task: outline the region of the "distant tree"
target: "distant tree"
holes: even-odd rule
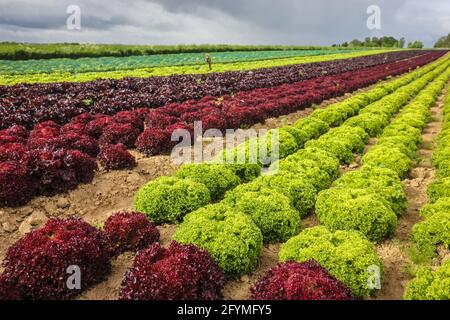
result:
[[[352,40],[349,44],[352,47],[360,47],[364,44],[362,42],[357,39]]]
[[[378,47],[381,46],[381,42],[380,39],[379,39],[376,37],[372,37],[372,44],[373,42],[374,46]]]
[[[446,36],[444,36],[440,38],[439,39],[435,44],[434,47],[437,48],[450,48],[450,33]]]
[[[371,37],[366,37],[363,41],[356,39],[353,40],[349,42],[346,42],[340,45],[344,47],[348,46],[353,47],[376,47],[399,48],[403,48],[405,45],[405,40],[406,39],[402,38],[399,40],[391,36],[384,36],[379,38],[375,37],[369,38]]]
[[[413,42],[409,42],[408,44],[408,48],[419,48],[419,49],[424,47],[424,46],[423,42],[419,41],[415,41]]]

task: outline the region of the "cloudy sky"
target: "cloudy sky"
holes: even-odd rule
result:
[[[428,46],[432,46],[439,37],[450,32],[450,0],[261,0],[78,0],[0,0],[0,41],[53,42],[84,42],[140,44],[217,43],[250,44],[283,44],[328,45],[366,36],[391,35],[397,37],[404,36],[408,41],[420,39]],[[68,30],[66,22],[69,16],[66,12],[68,5],[78,5],[81,10],[81,30]],[[366,25],[368,17],[366,11],[369,5],[378,5],[381,10],[381,30],[369,30]]]

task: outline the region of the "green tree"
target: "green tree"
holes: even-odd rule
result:
[[[360,47],[364,44],[362,42],[357,39],[355,39],[351,41],[350,44],[351,47]]]
[[[401,39],[400,37],[399,44],[399,48],[404,48],[406,41],[404,37],[402,37]]]
[[[444,36],[438,39],[434,46],[436,48],[450,48],[450,33],[446,36]]]
[[[408,48],[419,48],[419,49],[424,47],[424,46],[423,42],[419,41],[415,41],[413,42],[409,42],[408,44]]]

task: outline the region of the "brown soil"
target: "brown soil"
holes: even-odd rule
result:
[[[78,215],[93,225],[103,223],[112,213],[123,210],[131,210],[134,193],[144,184],[160,176],[172,174],[178,166],[172,163],[169,156],[158,156],[147,158],[135,151],[131,151],[136,158],[138,165],[134,170],[118,171],[108,171],[101,170],[96,173],[94,180],[91,184],[81,185],[77,189],[67,193],[51,197],[37,197],[25,206],[17,208],[0,208],[0,264],[8,247],[10,246],[26,233],[43,225],[50,217],[63,217],[73,215]],[[257,272],[250,276],[244,276],[237,281],[229,281],[224,290],[224,298],[229,299],[243,299],[248,298],[250,284],[278,262],[278,254],[281,244],[264,246]],[[132,263],[133,255],[128,253],[114,259],[110,276],[103,282],[91,288],[81,295],[79,299],[116,299],[123,276]],[[255,125],[251,129],[270,129],[293,123],[311,113],[315,109],[307,107],[307,109],[276,118],[268,119],[263,123]],[[161,236],[162,245],[167,245],[176,229],[175,225],[158,226]],[[302,220],[302,228],[314,226],[318,223],[314,214]],[[324,108],[331,104],[347,98],[353,94],[347,94],[341,97],[325,101],[316,108]],[[354,94],[372,89],[373,85],[369,87],[358,90]]]

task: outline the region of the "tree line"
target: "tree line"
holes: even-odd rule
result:
[[[444,36],[438,39],[434,46],[436,48],[450,48],[450,33],[446,36]]]
[[[372,47],[395,48],[404,48],[406,44],[408,48],[423,48],[424,46],[423,42],[419,41],[414,41],[407,43],[404,37],[397,39],[391,36],[385,36],[381,37],[367,37],[363,40],[354,39],[354,40],[340,44],[333,44],[333,47]]]

